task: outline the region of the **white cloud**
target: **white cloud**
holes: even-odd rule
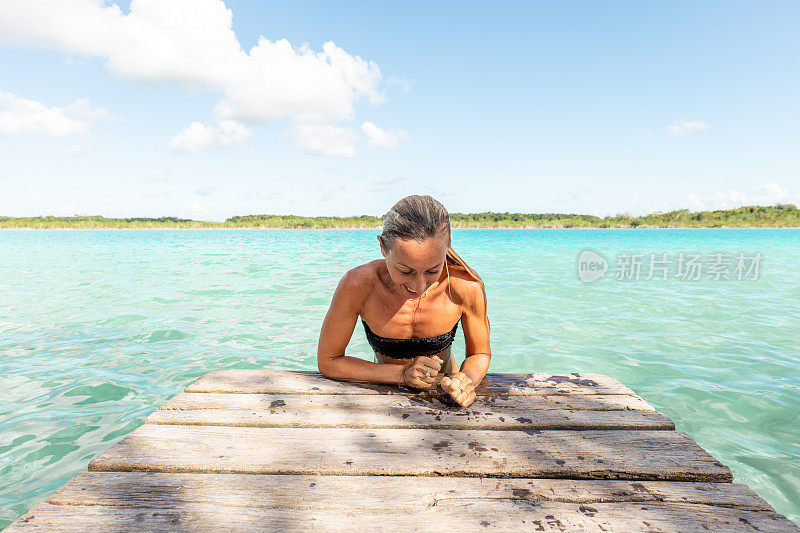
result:
[[[174,150],[189,153],[196,153],[209,148],[216,142],[216,129],[212,127],[207,127],[199,122],[194,122],[171,140],[170,147]]]
[[[695,121],[688,121],[683,119],[676,123],[666,127],[672,136],[685,136],[697,131],[707,130],[711,128],[706,122],[701,120]]]
[[[693,194],[689,194],[687,199],[690,210],[697,211],[701,211],[706,210],[706,206],[697,195]]]
[[[251,132],[249,128],[243,124],[239,122],[228,120],[224,120],[219,123],[218,141],[221,145],[228,146],[234,142],[241,142],[246,138],[250,136]]]
[[[731,209],[747,205],[757,205],[766,206],[784,203],[792,203],[800,206],[800,194],[793,194],[787,189],[775,182],[759,185],[751,194],[745,194],[737,190],[718,192],[701,197],[696,194],[688,194],[687,201],[690,209],[696,211],[727,209]]]
[[[755,193],[748,198],[748,203],[758,205],[770,205],[787,203],[791,203],[800,206],[800,194],[791,193],[788,188],[784,188],[774,181],[757,187]]]
[[[218,127],[206,126],[199,122],[194,122],[171,140],[170,147],[176,151],[188,153],[196,153],[217,146],[228,146],[233,142],[240,142],[250,135],[250,130],[243,124],[233,121],[221,121]]]
[[[408,181],[408,178],[403,176],[398,176],[390,176],[386,178],[376,180],[372,183],[379,185],[386,185],[404,182]]]
[[[308,153],[344,157],[355,157],[355,146],[358,140],[358,134],[351,129],[322,124],[301,124],[294,125],[292,132],[297,146]]]
[[[409,178],[405,176],[392,175],[385,178],[372,180],[369,185],[371,185],[365,191],[369,193],[379,193],[391,191],[401,188],[408,188]]]
[[[65,108],[65,112],[73,118],[89,122],[109,119],[113,117],[108,111],[101,107],[91,108],[87,99],[82,98],[78,98],[71,104]]]
[[[173,196],[172,192],[165,190],[157,190],[157,191],[145,193],[140,195],[140,198],[147,199],[155,199],[168,198]]]
[[[404,93],[410,92],[412,83],[404,78],[396,77],[392,76],[386,80],[386,84],[390,86],[399,86],[401,91]]]
[[[328,201],[335,197],[339,196],[344,190],[344,185],[340,182],[328,182],[321,185],[319,189],[319,193],[317,199],[324,201]]]
[[[86,147],[78,144],[73,144],[70,148],[67,153],[68,156],[73,157],[82,157],[86,152]]]
[[[221,0],[132,0],[127,15],[115,4],[107,5],[101,0],[27,0],[0,3],[0,42],[52,48],[69,55],[78,54],[103,58],[110,70],[129,80],[175,84],[190,90],[204,90],[222,93],[213,111],[220,129],[225,130],[224,121],[242,125],[291,118],[295,124],[307,124],[321,134],[334,122],[354,120],[354,104],[363,99],[377,106],[387,99],[379,87],[382,77],[378,64],[349,54],[330,41],[323,44],[322,52],[315,52],[305,43],[295,49],[285,38],[273,42],[263,37],[248,51],[244,51],[232,28],[232,13]],[[196,148],[208,141],[209,135],[192,124],[190,134],[194,143],[186,139],[176,143]],[[238,140],[240,129],[228,130],[231,140]],[[217,142],[226,144],[217,133]]]
[[[364,121],[361,128],[367,136],[370,145],[392,149],[398,147],[398,138],[406,140],[409,138],[408,133],[402,130],[383,130],[372,122]]]
[[[195,190],[194,192],[196,195],[203,196],[211,196],[215,194],[217,189],[211,186],[205,186],[207,187],[200,188]]]
[[[76,59],[72,57],[67,57],[66,61],[65,59],[65,64],[70,67],[78,67],[83,66],[84,62]]]
[[[555,196],[550,202],[554,204],[567,204],[567,209],[574,209],[575,202],[581,202],[585,203],[585,200],[597,197],[607,189],[603,186],[586,186],[584,187],[574,187]]]
[[[8,136],[15,135],[24,131],[41,132],[51,137],[58,138],[87,133],[89,126],[88,122],[68,117],[64,109],[53,106],[48,106],[40,102],[24,98],[13,94],[0,91],[0,133]]]

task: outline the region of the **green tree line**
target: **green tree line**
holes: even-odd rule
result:
[[[452,228],[640,228],[693,227],[800,227],[800,210],[793,204],[779,204],[772,206],[745,206],[734,209],[692,212],[687,209],[637,216],[623,213],[604,217],[577,214],[543,213],[532,214],[503,212],[461,213],[450,213]],[[292,215],[265,215],[234,216],[223,222],[200,221],[175,217],[145,218],[112,218],[78,215],[70,217],[43,216],[31,217],[14,217],[0,216],[0,229],[138,229],[161,228],[187,229],[200,228],[283,228],[287,229],[342,228],[381,228],[384,218],[366,215],[347,217],[308,217]]]

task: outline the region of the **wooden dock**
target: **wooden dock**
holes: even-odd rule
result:
[[[673,422],[617,380],[600,374],[488,374],[477,390],[478,398],[465,409],[434,393],[381,385],[346,383],[326,379],[317,372],[257,370],[223,370],[204,375],[151,415],[142,426],[89,464],[89,471],[76,476],[50,497],[13,523],[6,531],[272,531],[435,530],[628,531],[800,531],[745,485],[732,483],[731,471],[674,426]]]

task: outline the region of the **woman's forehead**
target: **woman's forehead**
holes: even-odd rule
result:
[[[431,238],[421,242],[411,239],[396,239],[393,244],[392,251],[393,258],[397,261],[412,267],[417,266],[424,268],[430,268],[438,265],[443,261],[447,250],[447,241],[442,238]]]

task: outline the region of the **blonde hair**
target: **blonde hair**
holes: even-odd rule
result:
[[[396,238],[413,239],[421,242],[427,239],[436,237],[446,232],[448,244],[445,265],[455,265],[460,266],[474,279],[479,283],[484,294],[485,314],[488,305],[484,283],[482,279],[451,246],[451,229],[449,213],[441,203],[428,195],[410,195],[398,200],[385,216],[383,227],[383,231],[379,236],[381,242],[386,250],[390,250]]]

